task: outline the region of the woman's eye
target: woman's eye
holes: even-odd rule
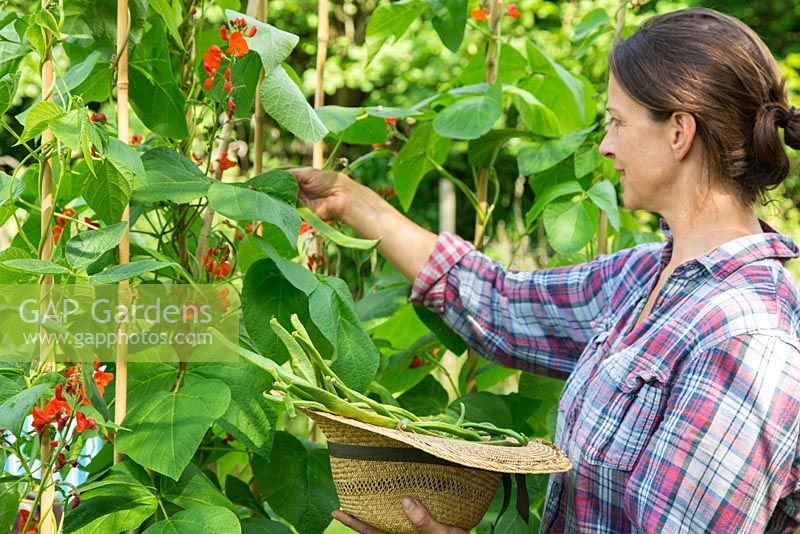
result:
[[[619,125],[619,120],[613,117],[608,117],[605,122],[605,128],[608,128]]]

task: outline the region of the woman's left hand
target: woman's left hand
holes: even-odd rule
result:
[[[454,527],[443,525],[434,520],[425,506],[421,503],[410,497],[403,497],[402,504],[405,513],[414,526],[418,528],[422,534],[467,534],[467,531]],[[340,510],[332,511],[332,516],[337,520],[359,533],[364,534],[385,534],[385,533],[369,525]]]

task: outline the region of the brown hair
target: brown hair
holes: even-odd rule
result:
[[[689,8],[655,16],[649,19],[631,36],[614,47],[609,57],[609,67],[616,80],[629,95],[648,109],[653,120],[660,122],[668,119],[676,110],[691,113],[695,118],[698,134],[704,144],[711,177],[732,185],[743,203],[751,205],[757,200],[765,200],[767,190],[780,184],[788,175],[790,164],[778,131],[779,123],[791,110],[785,88],[785,82],[769,49],[753,30],[737,19],[707,8]],[[784,128],[784,142],[793,148],[800,149],[800,110]]]

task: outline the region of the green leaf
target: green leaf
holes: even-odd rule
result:
[[[63,266],[50,261],[38,259],[11,259],[2,262],[2,265],[8,268],[19,271],[29,273],[47,275],[69,274],[69,269]]]
[[[107,159],[121,175],[123,175],[130,184],[134,184],[136,180],[144,180],[145,176],[145,170],[141,158],[136,150],[125,143],[113,137],[109,139],[108,146],[104,155]]]
[[[326,449],[307,450],[297,438],[285,432],[277,432],[269,462],[256,456],[251,463],[259,489],[273,510],[304,534],[321,534],[331,521],[330,513],[339,507],[339,503],[331,476],[329,457]]]
[[[244,18],[249,27],[255,26],[257,30],[255,36],[246,38],[249,49],[256,51],[261,58],[265,74],[267,78],[289,55],[299,41],[299,36],[284,31],[239,12],[231,10],[226,10],[226,19]]]
[[[9,284],[18,283],[30,278],[30,274],[26,274],[20,271],[14,270],[3,266],[3,262],[7,260],[22,259],[27,259],[32,258],[32,254],[22,249],[15,247],[10,247],[0,252],[0,284]]]
[[[457,53],[463,40],[467,17],[468,5],[468,0],[426,0],[433,14],[432,23],[443,44],[453,53]]]
[[[38,401],[51,387],[44,384],[39,384],[27,389],[21,389],[15,394],[5,399],[0,405],[0,428],[9,429],[15,431],[19,429],[25,418],[31,414],[32,409]]]
[[[191,460],[207,430],[215,420],[224,415],[230,402],[230,390],[224,382],[187,376],[185,385],[176,392],[158,391],[152,393],[148,399],[137,405],[137,410],[129,412],[118,431],[115,443],[118,450],[143,466],[177,480]]]
[[[74,269],[80,269],[85,268],[98,259],[107,251],[112,249],[120,243],[128,226],[128,222],[121,222],[103,228],[82,232],[68,240],[65,246],[65,254],[67,262]]]
[[[499,396],[486,392],[479,392],[467,395],[458,399],[451,404],[447,411],[457,416],[461,413],[459,403],[463,404],[465,408],[465,420],[478,423],[483,422],[489,422],[501,428],[512,428],[513,422],[511,411]]]
[[[186,203],[201,197],[207,193],[209,187],[214,181],[203,173],[193,162],[173,149],[165,147],[159,147],[146,152],[141,158],[144,170],[144,178],[136,181],[133,190],[133,199],[139,202],[152,203],[166,200],[177,203]]]
[[[152,481],[143,469],[129,460],[125,460],[111,468],[105,476],[97,482],[89,483],[81,487],[81,505],[67,513],[64,523],[64,532],[70,534],[102,534],[112,532],[125,532],[137,528],[157,510],[157,497],[153,494]]]
[[[228,98],[233,98],[236,107],[234,111],[234,118],[250,117],[253,111],[258,82],[262,67],[261,59],[256,52],[251,51],[231,65],[230,60],[224,60],[218,71],[223,73],[229,64],[231,69],[232,90],[229,95],[225,87],[224,76],[217,76],[213,78],[212,90],[203,89],[210,100],[216,101],[227,102]],[[208,76],[202,71],[204,77]],[[218,31],[213,33],[218,36]]]
[[[313,322],[335,347],[331,369],[351,388],[360,391],[365,391],[375,376],[380,360],[380,356],[374,344],[358,318],[352,298],[345,282],[338,278],[325,278],[320,285],[309,297],[309,314]],[[328,321],[323,322],[325,316],[324,309],[331,309]],[[334,336],[329,335],[333,328]],[[329,324],[332,318],[333,324]]]
[[[166,500],[184,509],[201,508],[212,506],[221,507],[236,511],[237,507],[212,483],[199,467],[191,463],[187,467],[177,482],[163,476],[160,481],[160,494]]]
[[[396,40],[400,39],[414,20],[428,9],[428,4],[414,0],[405,0],[398,2],[379,5],[372,14],[368,22],[366,31],[367,63],[369,63],[392,36]]]
[[[250,187],[267,194],[275,199],[293,206],[297,204],[298,190],[298,186],[297,179],[290,173],[284,170],[275,169],[256,176],[244,183],[245,186]]]
[[[130,104],[143,124],[152,131],[163,136],[182,140],[188,136],[184,97],[173,76],[165,28],[160,18],[150,18],[151,26],[141,43],[131,51],[129,66],[129,84]]]
[[[469,164],[476,167],[485,167],[489,165],[496,150],[510,139],[523,137],[530,138],[532,133],[516,129],[500,129],[491,131],[479,138],[469,142],[467,153]]]
[[[577,152],[574,157],[575,178],[579,179],[589,174],[599,167],[603,163],[604,159],[602,155],[598,152],[597,146],[593,145]]]
[[[83,196],[89,206],[94,210],[98,217],[108,224],[119,221],[124,209],[128,203],[132,192],[132,181],[125,175],[121,174],[109,160],[103,160],[96,165],[93,173],[87,174],[83,186]]]
[[[250,517],[245,519],[241,522],[243,534],[292,534],[293,531],[288,527],[281,523],[259,517]]]
[[[441,316],[422,306],[414,306],[414,310],[419,318],[425,325],[429,329],[434,333],[439,341],[449,350],[457,355],[463,354],[467,349],[467,345],[464,339],[457,334],[442,320]]]
[[[240,360],[235,363],[205,363],[192,367],[190,372],[206,378],[224,381],[231,390],[231,402],[225,414],[217,422],[250,450],[267,458],[270,453],[277,416],[270,403],[263,396],[263,392],[268,391],[272,388],[272,379],[270,375],[246,360]]]
[[[371,250],[379,244],[380,239],[364,239],[347,236],[326,223],[306,207],[301,207],[296,209],[304,220],[324,237],[338,245],[348,248],[363,250]]]
[[[501,103],[502,93],[501,84],[495,84],[486,95],[469,97],[459,100],[442,110],[433,121],[433,127],[440,136],[455,139],[469,140],[478,138],[487,133],[502,114],[502,107]]]
[[[532,133],[548,137],[557,137],[559,134],[559,122],[555,113],[529,92],[515,86],[507,85],[503,88],[504,93],[512,95],[514,104],[519,112],[524,124]]]
[[[295,287],[280,271],[272,258],[259,260],[251,265],[244,277],[241,298],[244,324],[254,344],[262,354],[280,364],[289,359],[288,352],[269,326],[269,319],[275,315],[281,324],[290,324],[291,313],[297,313],[304,324],[308,321],[308,302],[306,294]]]
[[[145,530],[143,534],[241,534],[242,530],[237,516],[230,510],[216,506],[209,506],[200,508],[194,508],[177,513],[162,521],[155,523]]]
[[[172,267],[178,264],[170,262],[163,262],[152,259],[145,259],[123,264],[113,266],[91,276],[89,280],[91,284],[113,284],[150,272],[167,267]]]
[[[184,50],[184,46],[182,40],[179,29],[182,22],[182,10],[179,3],[168,0],[149,0],[149,5],[163,20],[171,37],[180,50]]]
[[[620,217],[616,191],[612,183],[604,179],[592,186],[587,192],[589,197],[595,205],[608,214],[608,219],[613,228],[618,231],[620,227]]]
[[[530,78],[529,82],[522,84],[522,88],[531,92],[558,117],[562,134],[582,128],[588,125],[594,120],[595,110],[586,107],[587,93],[592,90],[582,79],[572,74],[554,60],[540,47],[529,40],[526,44],[529,66],[537,73],[545,75]]]
[[[0,170],[0,207],[5,206],[7,203],[12,202],[19,198],[25,190],[25,185],[22,179],[15,180],[10,176]]]
[[[451,145],[451,140],[437,134],[429,121],[417,126],[407,142],[401,149],[395,159],[391,172],[396,189],[397,197],[404,210],[408,210],[415,195],[418,186],[423,178],[434,166],[425,158],[427,154],[435,161],[440,164],[445,161]]]
[[[386,139],[386,132],[385,119],[367,114],[361,107],[353,108],[331,105],[327,105],[316,110],[318,116],[333,137],[347,143],[354,144],[374,144],[383,143]]]
[[[599,210],[590,200],[584,200],[579,202],[566,202],[552,203],[545,208],[543,219],[545,230],[550,244],[555,251],[564,254],[576,252],[589,243],[596,232],[598,227]]]
[[[518,165],[520,174],[526,176],[541,172],[550,168],[572,155],[595,127],[590,127],[573,133],[559,139],[547,140],[523,144],[518,152]]]
[[[20,136],[20,143],[34,138],[40,135],[44,130],[48,128],[50,122],[54,121],[62,117],[66,114],[64,110],[56,104],[50,101],[46,101],[37,103],[26,116],[23,132]]]
[[[0,531],[5,532],[15,532],[14,526],[17,518],[21,498],[19,486],[12,482],[0,483]],[[0,453],[0,462],[5,463],[5,457]]]
[[[272,225],[280,231],[286,245],[295,248],[301,221],[296,209],[291,205],[273,198],[262,191],[250,189],[246,186],[239,186],[219,182],[215,182],[209,187],[208,194],[209,205],[216,211],[225,216],[237,220],[250,220],[263,221]]]
[[[545,207],[557,199],[569,195],[573,195],[584,192],[583,188],[579,182],[575,180],[554,184],[546,189],[542,194],[537,196],[536,201],[533,206],[526,215],[525,221],[529,228],[539,216]]]
[[[606,24],[610,24],[611,21],[605,9],[598,8],[591,11],[584,16],[576,28],[573,36],[573,40],[581,40],[591,33],[599,27]]]
[[[13,100],[20,77],[20,73],[16,72],[5,74],[0,80],[0,115],[4,114],[12,104]]]
[[[286,72],[282,66],[277,66],[265,79],[261,87],[261,100],[264,111],[277,121],[282,127],[301,139],[310,142],[316,142],[322,139],[328,132],[314,110],[309,104],[299,88]]]
[[[448,395],[446,391],[433,376],[429,375],[413,387],[398,397],[397,400],[402,407],[419,416],[428,416],[437,415],[445,411],[448,405]]]

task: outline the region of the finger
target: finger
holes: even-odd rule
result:
[[[315,172],[319,172],[319,170],[312,167],[302,167],[300,168],[296,168],[288,169],[288,173],[289,172],[294,175],[297,180],[302,183],[308,181]]]
[[[333,518],[352,529],[362,534],[385,534],[384,532],[377,529],[340,510],[334,510],[331,514]]]
[[[442,534],[448,531],[447,527],[443,526],[434,520],[425,506],[420,502],[406,495],[401,502],[405,513],[414,526],[418,528],[424,534]]]

